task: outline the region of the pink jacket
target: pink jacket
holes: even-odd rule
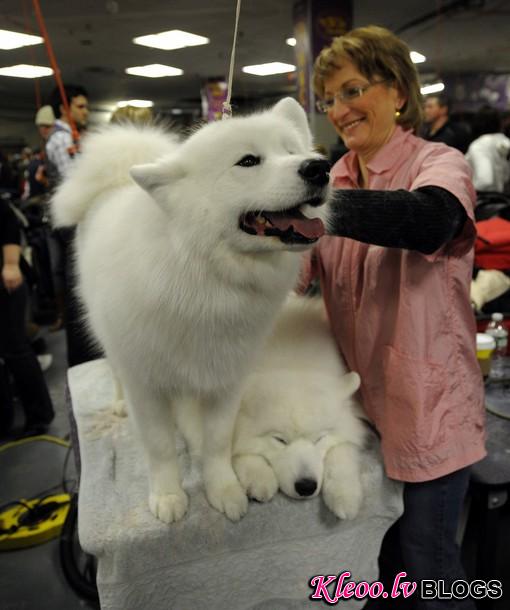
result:
[[[483,385],[475,348],[476,327],[468,295],[473,263],[473,245],[476,233],[473,212],[475,197],[468,166],[460,152],[443,144],[427,142],[397,127],[392,138],[368,164],[370,189],[413,189],[428,185],[439,186],[454,194],[465,208],[469,218],[458,237],[431,255],[426,255],[413,251],[369,245],[346,238],[324,236],[314,251],[324,297],[333,333],[349,368],[359,372],[362,380],[361,392],[365,411],[381,435],[383,455],[387,476],[401,481],[416,482],[434,479],[476,462],[486,455],[485,446]],[[336,162],[331,174],[335,188],[358,189],[356,154],[352,151]]]

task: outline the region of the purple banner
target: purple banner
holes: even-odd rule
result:
[[[216,79],[209,79],[203,87],[201,92],[202,102],[202,112],[203,118],[209,122],[213,122],[221,119],[222,115],[223,103],[227,98],[227,81],[223,78],[218,78]]]
[[[343,34],[351,28],[352,20],[352,0],[339,1],[327,0],[299,0],[294,6],[294,35],[296,39],[295,53],[296,59],[296,70],[298,93],[298,100],[308,113],[314,108],[315,98],[311,81],[314,61],[316,57],[324,47],[329,45],[334,38]]]
[[[507,110],[510,104],[510,75],[487,74],[483,75],[473,74],[463,74],[465,75],[446,76],[442,79],[445,84],[445,94],[450,100],[453,112],[477,112],[482,106],[487,105],[502,111]]]

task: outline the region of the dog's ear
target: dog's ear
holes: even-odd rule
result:
[[[292,98],[286,97],[281,100],[272,108],[272,112],[291,121],[301,134],[307,144],[310,149],[312,145],[312,139],[308,124],[306,113],[298,102]]]
[[[358,373],[354,372],[351,372],[346,374],[341,378],[343,395],[342,397],[343,399],[351,397],[360,387],[360,377]]]
[[[133,166],[130,170],[130,174],[134,181],[143,189],[149,193],[153,193],[154,190],[160,187],[176,181],[184,175],[185,171],[181,164],[174,160],[160,162]]]

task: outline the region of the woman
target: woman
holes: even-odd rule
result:
[[[332,185],[336,188],[329,233],[340,237],[323,237],[313,254],[304,283],[318,273],[334,337],[349,367],[361,374],[364,409],[379,433],[386,472],[390,478],[404,482],[404,514],[386,536],[380,556],[381,577],[389,584],[402,568],[412,580],[464,578],[454,537],[469,478],[469,466],[485,456],[483,393],[482,380],[475,353],[475,324],[469,297],[475,233],[473,211],[475,195],[463,154],[443,144],[427,142],[413,135],[421,120],[421,102],[418,78],[406,45],[386,29],[371,26],[357,29],[337,39],[316,58],[314,81],[319,110],[324,112],[350,151],[331,168]],[[444,608],[438,601],[418,600],[418,593],[407,600],[416,608]],[[469,599],[453,607],[474,608]],[[399,600],[387,600],[393,609]]]
[[[7,202],[0,200],[0,359],[4,361],[15,382],[17,391],[23,406],[26,420],[24,431],[25,435],[38,434],[45,432],[54,415],[53,405],[37,358],[31,347],[25,332],[25,319],[27,303],[27,288],[20,269],[20,233],[16,217]],[[8,433],[3,429],[0,433]]]

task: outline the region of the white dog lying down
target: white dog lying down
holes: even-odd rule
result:
[[[253,374],[247,380],[235,432],[233,454],[234,469],[248,495],[260,501],[268,501],[279,489],[290,497],[298,499],[312,498],[321,492],[326,505],[340,518],[351,519],[357,515],[362,501],[362,492],[360,470],[360,452],[365,441],[366,427],[359,418],[361,414],[353,396],[359,386],[360,380],[356,372],[347,373],[330,332],[322,300],[292,297],[287,302]]]
[[[148,461],[151,511],[165,523],[183,518],[189,501],[181,486],[175,450],[175,411],[193,402],[201,403],[204,429],[203,475],[206,494],[211,505],[235,521],[247,511],[247,498],[230,464],[232,436],[240,399],[240,388],[289,290],[295,283],[300,263],[299,253],[315,242],[325,232],[317,208],[329,197],[328,164],[314,152],[305,114],[297,102],[287,97],[268,112],[208,124],[182,143],[158,128],[118,126],[88,137],[68,179],[59,187],[53,200],[53,215],[56,226],[78,225],[76,248],[80,295],[86,307],[90,329],[102,346],[123,388],[130,413]]]

